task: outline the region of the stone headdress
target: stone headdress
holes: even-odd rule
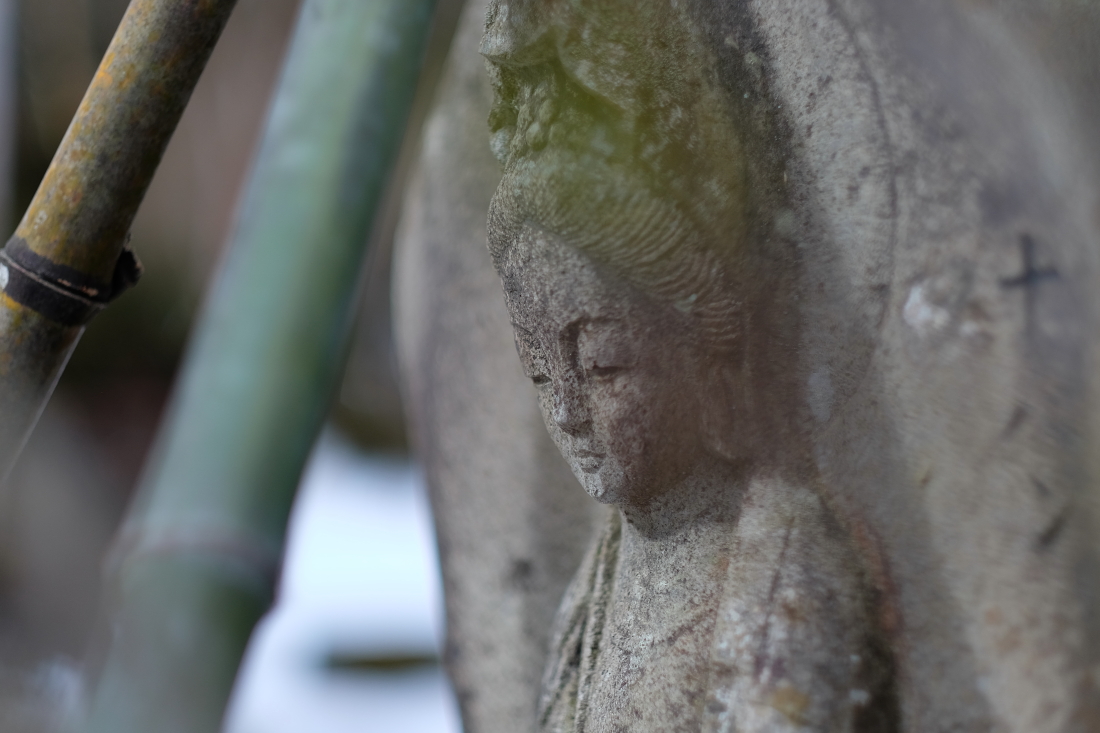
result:
[[[495,101],[490,119],[494,152],[505,170],[489,214],[489,247],[498,268],[523,227],[541,228],[623,278],[642,293],[691,316],[705,345],[721,352],[733,350],[739,334],[740,292],[734,277],[744,256],[746,188],[739,138],[715,81],[704,77],[699,56],[708,52],[681,18],[666,17],[681,12],[672,4],[549,0],[501,0],[491,5],[482,47],[494,85]],[[658,64],[657,59],[680,58],[679,65]]]

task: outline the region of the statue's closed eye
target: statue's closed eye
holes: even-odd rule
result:
[[[588,376],[597,379],[606,379],[618,375],[636,365],[638,358],[636,345],[624,331],[612,322],[592,322],[580,330],[577,341],[577,348],[580,364]]]
[[[623,372],[626,368],[615,366],[602,366],[598,364],[594,364],[586,369],[586,373],[590,378],[601,379],[607,379]]]

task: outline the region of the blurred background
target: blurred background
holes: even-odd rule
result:
[[[134,225],[132,244],[146,268],[142,282],[90,324],[24,453],[0,495],[0,733],[56,730],[79,704],[99,599],[102,560],[137,482],[194,318],[231,226],[235,201],[251,159],[300,0],[240,0],[180,123]],[[438,663],[442,607],[435,546],[421,480],[408,455],[390,331],[389,250],[395,206],[377,230],[346,375],[299,492],[278,604],[254,637],[227,721],[229,733],[458,731],[457,711]],[[0,0],[0,223],[9,234],[37,187],[126,8],[127,0]],[[443,3],[443,11],[455,13],[460,2]],[[446,49],[432,49],[436,64]]]

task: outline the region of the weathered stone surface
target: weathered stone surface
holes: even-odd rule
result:
[[[494,3],[483,43],[496,91],[490,143],[506,170],[490,216],[491,251],[503,278],[522,363],[538,385],[547,425],[589,493],[617,507],[562,605],[544,689],[541,724],[549,730],[723,730],[1088,731],[1100,729],[1097,520],[1097,282],[1100,241],[1100,150],[1092,130],[1100,113],[1100,9],[1085,3],[853,0],[628,2],[624,0],[514,0]],[[476,202],[457,155],[436,166],[440,216]],[[439,321],[481,311],[485,290],[407,296]],[[481,455],[456,421],[431,425],[427,456]],[[484,403],[472,427],[497,424],[521,447],[533,426]],[[453,609],[497,592],[452,569]],[[454,114],[428,132],[457,149],[478,137]],[[453,391],[438,368],[428,380],[435,400]],[[530,533],[522,520],[504,531],[506,544]],[[488,480],[474,490],[488,503],[501,497]],[[489,334],[465,323],[467,344]],[[420,262],[425,272],[446,272],[441,262]]]
[[[788,213],[776,156],[749,159],[777,123],[769,112],[735,117],[723,89],[709,82],[708,48],[685,11],[664,3],[500,4],[491,6],[482,52],[490,59],[496,97],[490,121],[504,176],[489,211],[489,248],[502,279],[523,369],[536,385],[548,430],[590,495],[619,509],[561,608],[539,723],[544,731],[695,730],[896,730],[898,713],[893,654],[881,621],[884,613],[848,530],[827,506],[801,429],[805,411],[794,376],[800,324],[783,305],[798,297],[793,242],[773,242],[773,219]]]
[[[534,395],[516,359],[506,308],[486,250],[485,213],[501,174],[488,146],[485,128],[492,96],[477,45],[483,28],[485,5],[471,0],[459,26],[434,112],[427,123],[421,159],[413,178],[396,244],[394,289],[398,345],[415,445],[423,461],[431,492],[441,550],[448,613],[446,663],[458,694],[467,731],[511,733],[534,730],[538,690],[555,610],[593,532],[595,507],[577,484],[543,428]]]

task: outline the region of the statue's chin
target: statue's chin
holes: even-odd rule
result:
[[[579,466],[573,464],[572,469],[584,489],[592,498],[601,503],[608,504],[622,504],[627,498],[621,473],[610,466],[604,466],[594,472],[586,472]]]

